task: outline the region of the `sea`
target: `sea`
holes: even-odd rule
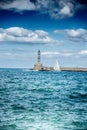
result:
[[[0,130],[87,130],[87,72],[72,72],[64,71],[60,72],[54,71],[56,72],[48,71],[35,71],[27,69],[0,69]]]

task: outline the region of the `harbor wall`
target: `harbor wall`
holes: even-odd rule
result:
[[[76,68],[72,67],[74,68],[68,67],[60,67],[61,71],[87,71],[87,68]]]
[[[60,71],[78,71],[87,72],[87,68],[80,68],[68,67],[60,67]],[[36,65],[35,65],[33,69],[35,70],[48,71],[57,71],[52,67],[45,67],[41,65],[42,66]]]

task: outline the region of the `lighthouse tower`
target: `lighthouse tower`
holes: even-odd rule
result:
[[[40,57],[41,53],[40,55],[40,50],[38,50],[37,62],[39,65],[40,63],[41,55]]]
[[[43,65],[41,63],[41,55],[40,50],[38,50],[37,55],[37,63],[35,64],[33,69],[36,70],[43,70]]]

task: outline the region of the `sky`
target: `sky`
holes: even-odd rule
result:
[[[56,59],[59,63],[61,67],[86,67],[87,69],[87,0],[0,0],[0,68],[32,68],[37,61],[37,51],[40,50],[41,52],[41,63],[45,66],[54,66]]]

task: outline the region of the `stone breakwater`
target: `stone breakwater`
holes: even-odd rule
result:
[[[83,72],[87,72],[87,68],[76,68],[72,67],[74,68],[70,67],[60,67],[60,71],[75,71],[79,72],[79,71]],[[55,67],[43,67],[45,66],[39,67],[41,66],[37,67],[39,66],[34,66],[33,70],[46,71],[57,71],[53,68]]]
[[[64,67],[60,67],[61,71],[81,71],[85,72],[86,71],[87,73],[87,68],[76,68]]]

